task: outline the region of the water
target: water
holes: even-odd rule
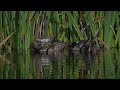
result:
[[[22,51],[20,52],[12,51],[12,53],[8,53],[7,50],[5,53],[1,53],[0,56],[0,79],[119,79],[120,77],[120,51],[116,49],[112,48],[114,49],[106,50],[99,50],[101,51],[95,54],[83,53],[82,54],[79,52],[70,53],[66,52],[55,52],[46,54],[44,53],[31,55],[29,49],[26,56],[25,54],[26,53]]]

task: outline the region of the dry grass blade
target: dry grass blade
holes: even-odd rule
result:
[[[117,38],[117,34],[116,36],[115,31],[111,25],[110,26],[111,28],[115,37],[116,38]]]
[[[13,36],[15,32],[14,32],[11,34],[0,43],[0,47],[1,46],[9,39],[10,39],[11,36]]]
[[[109,48],[100,38],[96,38],[107,48],[105,49],[109,49]]]

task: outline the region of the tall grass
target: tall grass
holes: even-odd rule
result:
[[[9,48],[7,47],[19,50],[25,50],[27,54],[27,50],[29,47],[31,42],[37,38],[41,36],[45,36],[53,38],[56,36],[58,37],[56,38],[54,38],[63,42],[72,42],[80,40],[85,40],[91,37],[95,38],[97,45],[99,48],[99,44],[103,44],[104,46],[109,48],[114,47],[119,47],[120,45],[120,33],[119,16],[120,12],[118,11],[0,11],[0,43],[8,37],[11,33],[16,32],[9,40],[2,45],[2,47]]]

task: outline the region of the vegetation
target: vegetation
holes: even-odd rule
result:
[[[8,49],[9,48],[17,49],[17,50],[21,49],[26,51],[27,54],[27,49],[29,48],[30,44],[32,41],[40,36],[47,36],[53,38],[57,35],[57,39],[63,42],[71,42],[81,40],[85,40],[91,37],[95,38],[98,48],[100,44],[105,45],[103,46],[107,48],[116,47],[120,47],[120,29],[119,16],[120,12],[118,11],[0,11],[0,48],[3,47]],[[14,34],[10,37],[12,38],[8,38],[13,32]]]
[[[111,49],[103,54],[103,52],[99,52],[100,54],[93,57],[91,55],[87,57],[88,56],[84,56],[81,54],[76,56],[68,55],[70,53],[65,53],[63,58],[57,58],[58,60],[53,61],[48,65],[43,65],[41,69],[40,65],[42,65],[39,60],[34,61],[36,60],[33,59],[31,60],[29,48],[32,41],[41,36],[45,36],[49,37],[54,38],[63,42],[75,42],[81,40],[86,40],[92,38],[94,38],[96,42],[98,47],[102,46],[108,49],[113,47],[120,48],[120,12],[118,11],[0,11],[0,78],[9,79],[20,79],[18,78],[25,79],[29,79],[34,78],[32,79],[43,78],[68,79],[76,79],[81,78],[81,79],[85,78],[85,79],[89,78],[93,79],[100,78],[120,78],[120,54],[120,50],[116,50],[115,48]],[[12,49],[13,51],[14,52],[10,53]],[[1,51],[5,52],[1,54]],[[7,49],[7,51],[4,50]]]
[[[49,59],[50,63],[42,63],[42,59],[36,57],[31,60],[30,55],[31,54],[26,55],[23,53],[20,55],[18,55],[15,51],[9,55],[7,51],[3,56],[0,56],[0,79],[119,79],[120,77],[120,51],[114,48],[113,49],[107,50],[103,53],[103,51],[98,52],[101,54],[97,55],[94,55],[94,57],[88,54],[87,56],[83,54],[78,53],[78,55],[69,55],[67,52],[66,54],[64,53],[62,57],[58,58],[50,59],[50,56]],[[51,57],[53,57],[52,55]]]

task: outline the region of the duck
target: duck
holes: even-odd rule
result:
[[[49,46],[49,45],[52,40],[51,38],[42,36],[43,37],[40,37],[33,41],[32,42],[30,45],[31,51],[39,51],[43,49],[43,47],[45,47]]]
[[[43,36],[38,38],[33,42],[32,41],[31,47],[32,51],[40,51],[38,52],[47,51],[59,51],[63,49],[66,45],[65,43],[59,41],[55,41],[54,39],[54,42],[51,38]]]
[[[35,41],[33,41],[30,45],[31,52],[32,51],[39,51],[42,47],[40,43],[41,42]]]
[[[44,43],[46,42],[42,43],[43,45],[42,44],[42,49],[39,51],[48,51],[46,50],[51,51],[59,51],[64,49],[66,45],[67,44],[61,43],[63,42],[54,41],[52,42],[48,42]]]
[[[51,42],[52,40],[52,39],[48,37],[43,36],[35,40],[42,43]]]
[[[88,51],[94,53],[92,54],[96,54],[100,49],[100,48],[94,45],[90,47],[89,47]]]
[[[88,41],[90,40],[81,40],[77,42],[73,42],[72,45],[72,50],[74,51],[78,50],[76,51],[80,50],[84,51],[86,47],[87,48],[88,47],[90,42]]]

